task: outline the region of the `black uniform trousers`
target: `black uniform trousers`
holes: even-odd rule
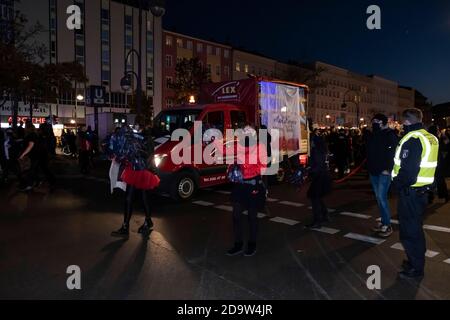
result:
[[[427,193],[413,188],[408,188],[400,192],[398,204],[398,209],[400,232],[400,240],[405,250],[410,265],[416,270],[422,272],[424,271],[425,261],[426,245],[423,227],[423,222],[424,216],[428,202]]]

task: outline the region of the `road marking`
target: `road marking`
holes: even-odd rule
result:
[[[441,253],[430,250],[427,250],[425,255],[429,258],[433,258]],[[401,243],[397,243],[393,245],[390,247],[393,249],[404,251],[404,248],[402,244]]]
[[[399,224],[399,221],[395,219],[391,219],[391,224]],[[381,218],[377,218],[376,221],[381,222]]]
[[[232,193],[229,191],[228,191],[219,190],[215,192],[218,193],[226,195],[228,195]]]
[[[443,227],[431,225],[424,225],[423,228],[427,230],[439,231],[441,232],[450,233],[450,228]]]
[[[333,213],[337,211],[338,210],[334,209],[329,208],[328,211],[328,213]],[[308,209],[311,210],[312,210],[312,206],[309,206]]]
[[[233,211],[233,207],[232,206],[220,205],[219,206],[215,206],[215,208],[222,210],[228,211],[231,212]]]
[[[285,224],[290,225],[292,226],[301,223],[298,221],[289,219],[280,217],[276,217],[269,220],[271,221]]]
[[[263,213],[258,213],[257,216],[259,219],[265,218],[267,215]],[[244,215],[248,215],[248,211],[244,211],[243,213]]]
[[[278,202],[279,200],[280,199],[271,198],[267,198],[267,201],[270,202]]]
[[[213,206],[214,204],[214,203],[203,201],[195,201],[191,203],[202,206]]]
[[[294,202],[286,201],[283,201],[279,202],[280,204],[292,206],[297,207],[303,207],[304,205],[305,204]]]
[[[450,233],[450,228],[438,226],[432,225],[424,225],[423,228],[424,229],[428,230],[437,231],[441,232]],[[399,221],[394,219],[392,219],[391,222],[393,224],[399,224]],[[377,221],[381,221],[381,218],[378,218]]]
[[[445,263],[450,264],[450,259],[446,259],[448,260],[442,261]]]
[[[351,239],[356,240],[367,242],[369,243],[378,245],[381,244],[387,240],[385,240],[381,239],[363,235],[354,233],[348,233],[343,237]]]
[[[312,230],[324,233],[333,235],[339,233],[340,231],[341,230],[331,228],[323,227],[319,228],[314,228],[310,229]]]
[[[357,213],[349,212],[341,212],[340,215],[348,216],[362,219],[370,219],[371,217],[372,216]]]

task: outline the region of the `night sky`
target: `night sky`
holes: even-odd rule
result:
[[[241,46],[284,61],[292,59],[304,62],[319,60],[343,67],[361,74],[376,74],[398,82],[402,85],[415,87],[436,104],[450,101],[450,0],[369,0],[279,0],[275,1],[261,0],[166,0],[167,11],[164,20],[164,27],[170,30],[209,40],[215,39],[220,42],[228,42],[237,47]],[[366,27],[367,7],[373,4],[380,5],[382,14],[382,30],[369,31]]]

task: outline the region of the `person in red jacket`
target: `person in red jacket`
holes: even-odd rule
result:
[[[226,254],[230,256],[234,256],[243,253],[244,246],[242,224],[242,213],[247,210],[248,214],[249,228],[249,240],[244,255],[247,256],[253,256],[256,252],[257,228],[257,218],[258,210],[264,208],[266,197],[266,188],[263,182],[262,177],[267,166],[267,148],[265,144],[258,141],[257,132],[252,126],[248,125],[244,128],[244,135],[239,136],[236,146],[236,164],[229,167],[238,168],[241,178],[235,182],[232,190],[231,199],[233,207],[233,219],[234,245]]]

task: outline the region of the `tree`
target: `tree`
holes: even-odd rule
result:
[[[177,63],[176,68],[176,78],[174,82],[170,86],[175,92],[175,102],[180,104],[181,103],[186,103],[191,95],[198,96],[200,92],[201,85],[205,83],[210,82],[210,74],[208,70],[202,66],[198,58],[186,59],[184,58]]]
[[[30,79],[32,73],[38,69],[35,65],[42,62],[46,52],[45,46],[37,42],[35,36],[46,29],[39,23],[32,26],[28,26],[28,21],[24,15],[18,11],[16,11],[12,20],[1,21],[1,24],[5,26],[0,43],[0,90],[2,97],[0,104],[4,104],[9,95],[14,103],[13,108],[13,125],[17,126],[18,106],[18,101],[25,92],[29,92],[31,84]],[[4,19],[2,15],[0,19]]]

